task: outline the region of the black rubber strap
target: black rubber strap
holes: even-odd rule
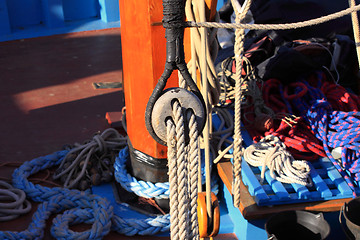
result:
[[[161,144],[166,145],[155,133],[151,123],[151,115],[155,102],[162,94],[168,80],[174,70],[178,69],[184,78],[191,91],[199,98],[205,110],[206,106],[203,98],[197,86],[192,79],[185,62],[183,41],[184,37],[185,15],[185,2],[182,0],[163,0],[163,26],[167,29],[165,30],[166,44],[166,58],[165,69],[153,91],[146,106],[145,119],[145,124],[148,131],[155,140]],[[204,126],[199,126],[201,132]]]

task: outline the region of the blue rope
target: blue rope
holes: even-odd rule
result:
[[[360,113],[354,111],[350,112],[334,111],[321,90],[322,81],[324,77],[321,72],[316,72],[316,87],[312,87],[306,80],[302,79],[298,82],[303,84],[306,87],[307,91],[304,96],[295,98],[291,100],[291,105],[297,110],[299,114],[307,119],[316,137],[322,141],[325,152],[327,156],[345,180],[353,192],[353,195],[356,196],[354,181],[360,181],[360,166],[359,162],[360,158]],[[330,148],[335,148],[338,147],[342,147],[341,160],[341,166],[332,156]],[[299,87],[294,88],[295,95],[298,95],[303,89]]]
[[[111,229],[123,234],[131,236],[137,234],[155,234],[161,232],[165,232],[169,230],[170,222],[168,215],[144,219],[128,219],[124,220],[119,216],[113,215],[113,208],[106,199],[89,193],[76,190],[71,190],[57,187],[53,188],[46,187],[29,182],[27,178],[31,175],[48,168],[59,164],[66,155],[68,151],[60,151],[44,157],[40,157],[24,164],[14,171],[13,176],[13,183],[14,187],[21,189],[34,201],[38,202],[42,202],[33,216],[32,221],[26,230],[20,232],[0,231],[0,239],[42,239],[46,221],[51,214],[60,212],[66,210],[63,214],[55,218],[51,231],[52,235],[57,239],[100,239],[109,233]],[[69,230],[68,224],[76,224],[82,222],[92,224],[92,228],[87,231],[79,233]]]
[[[317,100],[313,106],[308,110],[307,117],[313,130],[315,133],[318,139],[322,140],[325,151],[328,157],[336,168],[344,178],[353,192],[354,197],[356,197],[355,187],[352,178],[358,181],[360,177],[359,161],[360,159],[360,112],[351,112],[333,111],[329,103],[323,99],[321,100]],[[342,147],[342,152],[341,156],[342,166],[340,166],[338,162],[332,156],[329,148],[335,148],[338,147]],[[346,173],[349,172],[351,177]]]
[[[169,182],[161,183],[154,183],[143,181],[139,181],[134,177],[129,174],[126,169],[126,162],[129,157],[129,151],[127,147],[119,151],[119,155],[115,159],[114,167],[115,171],[114,172],[115,179],[120,183],[123,188],[129,192],[133,192],[139,196],[147,198],[168,199],[169,197]]]
[[[120,150],[118,157],[116,157],[114,165],[114,169],[115,169],[114,173],[116,181],[119,182],[122,187],[129,192],[133,192],[138,196],[147,198],[168,199],[169,197],[169,182],[159,183],[155,183],[139,180],[129,174],[126,169],[126,162],[129,158],[129,151],[127,147],[123,148],[125,149]],[[218,184],[216,184],[216,180],[212,179],[212,190],[217,196],[218,190]]]

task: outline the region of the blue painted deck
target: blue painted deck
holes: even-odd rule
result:
[[[351,190],[343,178],[333,165],[328,158],[322,158],[317,161],[310,163],[309,164],[311,168],[310,177],[312,182],[312,186],[305,186],[298,184],[288,184],[282,183],[272,178],[268,169],[266,171],[263,183],[261,183],[261,171],[262,167],[256,167],[250,166],[244,159],[242,162],[242,180],[247,187],[250,194],[259,206],[264,206],[299,203],[349,198],[353,197]],[[251,145],[252,141],[250,135],[245,131],[242,132],[245,146]],[[213,122],[215,127],[219,126],[218,117],[213,114]],[[360,192],[359,183],[355,183],[357,184],[356,191],[358,195]]]

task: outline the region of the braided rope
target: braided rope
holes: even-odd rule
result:
[[[170,226],[169,215],[159,216],[154,218],[140,219],[123,219],[119,216],[113,215],[112,208],[107,200],[98,196],[76,190],[71,190],[57,187],[53,188],[45,187],[28,181],[29,176],[43,170],[60,164],[68,151],[60,151],[53,154],[37,158],[25,163],[13,172],[13,184],[15,188],[22,189],[32,201],[42,202],[33,216],[33,220],[27,229],[21,232],[14,232],[6,231],[0,232],[0,239],[42,239],[46,221],[52,213],[57,213],[67,209],[73,209],[65,212],[65,216],[58,216],[59,221],[52,228],[52,233],[55,238],[62,239],[100,239],[108,233],[111,229],[120,233],[131,236],[136,234],[145,235],[168,231]],[[93,224],[91,230],[81,233],[76,233],[68,229],[67,224],[82,222]],[[61,223],[60,219],[66,219],[70,218],[65,225]],[[85,213],[89,215],[86,219],[84,216]],[[93,220],[92,216],[96,216]]]
[[[176,240],[180,239],[179,236],[179,230],[178,221],[179,223],[178,214],[178,209],[177,207],[179,203],[178,200],[177,172],[176,149],[176,132],[174,123],[169,119],[166,124],[167,128],[167,132],[168,160],[169,171],[168,176],[169,174],[170,192],[170,203],[169,201],[170,209],[170,223],[171,221],[170,230],[170,235],[172,240]]]
[[[329,103],[323,99],[316,101],[307,112],[307,117],[313,130],[316,134],[316,137],[322,140],[325,152],[335,167],[341,174],[353,192],[353,196],[356,197],[355,187],[352,178],[345,172],[347,171],[358,180],[360,176],[359,165],[360,153],[359,155],[360,145],[360,112],[351,112],[333,111]],[[335,148],[337,147],[342,147],[342,152],[341,156],[343,165],[342,167],[334,158],[331,153],[330,148]]]
[[[169,197],[169,182],[159,183],[153,183],[151,182],[138,180],[134,177],[129,174],[126,169],[126,162],[129,157],[129,152],[127,147],[120,151],[118,156],[116,157],[114,165],[114,173],[116,181],[120,183],[123,188],[129,192],[134,192],[136,195],[147,198],[168,199]]]
[[[235,81],[235,101],[234,112],[235,110],[234,119],[234,137],[233,168],[233,175],[232,192],[234,197],[233,199],[235,207],[240,207],[240,194],[241,172],[241,164],[242,150],[241,121],[241,105],[242,89],[243,79],[241,75],[244,49],[245,29],[236,29],[235,34],[235,44],[234,48],[236,65]],[[244,4],[245,8],[241,10],[243,12],[235,11],[236,15],[236,22],[239,23],[242,21],[250,7],[251,3],[251,0],[247,0]],[[231,0],[234,9],[236,8],[236,4],[234,0]]]
[[[175,101],[173,104],[173,114],[176,130],[176,150],[177,172],[177,178],[178,200],[179,205],[169,207],[177,207],[179,216],[179,234],[180,239],[189,239],[190,232],[189,219],[189,196],[188,183],[187,170],[188,160],[185,156],[185,143],[184,122],[184,118],[182,113],[182,109],[179,102]],[[174,187],[170,182],[170,188]]]
[[[154,183],[147,181],[138,180],[127,172],[126,166],[126,162],[127,162],[129,158],[129,154],[128,147],[126,147],[120,150],[118,155],[115,160],[114,167],[114,173],[115,179],[123,188],[129,192],[132,192],[141,197],[148,198],[165,199],[169,199],[169,182],[158,183]],[[212,192],[217,193],[219,185],[214,181],[212,183]],[[202,181],[205,178],[203,168],[202,169]]]
[[[190,225],[191,232],[189,238],[195,240],[199,239],[199,230],[197,212],[198,188],[199,174],[198,170],[199,164],[199,154],[198,137],[197,124],[195,114],[191,113],[189,120],[189,136],[190,140],[189,147],[190,145],[189,152],[189,162],[188,166],[189,178],[190,202],[190,219],[191,227]]]
[[[308,181],[310,172],[310,167],[306,161],[295,160],[292,156],[286,149],[286,147],[284,143],[280,141],[280,139],[272,135],[268,135],[259,142],[251,145],[244,150],[244,159],[251,165],[257,167],[262,166],[261,177],[263,182],[266,166],[269,168],[271,177],[281,182],[286,183],[297,183],[303,185],[309,185]]]
[[[310,26],[316,25],[330,21],[360,10],[360,5],[355,5],[357,6],[350,7],[344,10],[331,14],[317,18],[305,21],[293,23],[281,24],[245,24],[236,22],[235,24],[229,23],[204,22],[192,22],[192,21],[185,23],[189,27],[197,27],[220,28],[238,29],[261,30],[282,30],[302,28]]]
[[[57,213],[69,208],[74,208],[93,209],[93,211],[97,211],[97,217],[94,221],[92,227],[92,235],[87,239],[100,239],[110,231],[110,222],[112,215],[112,208],[106,200],[95,195],[91,195],[86,193],[75,190],[70,190],[56,187],[51,189],[37,184],[35,185],[27,180],[30,175],[47,168],[58,164],[63,158],[66,155],[67,151],[61,151],[51,155],[35,159],[29,162],[25,162],[22,166],[14,171],[13,176],[13,186],[22,190],[34,201],[42,202],[33,216],[33,220],[25,231],[19,232],[0,232],[0,236],[5,239],[20,239],[24,238],[29,239],[41,239],[43,236],[43,230],[46,224],[46,221],[52,213]],[[70,234],[67,239],[71,239],[73,233]],[[59,238],[55,234],[54,238]]]

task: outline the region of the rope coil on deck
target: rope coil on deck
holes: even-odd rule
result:
[[[4,181],[0,181],[0,221],[6,221],[11,220],[16,218],[20,215],[27,213],[31,210],[31,204],[26,198],[25,192],[19,189],[17,189],[12,186]]]
[[[115,170],[114,173],[116,181],[126,190],[129,192],[132,192],[141,197],[149,198],[164,199],[169,199],[169,182],[165,182],[151,183],[153,182],[139,180],[129,174],[126,169],[126,163],[129,159],[129,151],[127,147],[119,151],[118,155],[115,160],[114,167]],[[212,190],[217,196],[218,190],[219,192],[218,186],[214,178],[212,182]],[[206,177],[202,174],[202,181]]]
[[[322,140],[325,151],[327,156],[346,181],[353,192],[353,196],[356,197],[355,186],[351,178],[355,177],[355,181],[359,181],[360,171],[358,164],[360,157],[360,112],[351,112],[333,111],[329,103],[323,99],[316,101],[308,111],[307,116],[311,124],[311,126],[317,137]],[[339,164],[334,158],[331,153],[330,148],[335,148],[337,147],[342,147],[341,160],[342,158],[342,165]],[[350,171],[351,177],[345,172]]]
[[[265,173],[266,165],[269,169],[271,177],[281,182],[286,183],[297,183],[303,185],[309,185],[309,181],[310,167],[306,161],[295,160],[292,156],[286,149],[286,147],[284,143],[280,141],[280,139],[272,135],[268,135],[259,142],[249,146],[244,152],[244,159],[250,164],[257,167],[262,165],[261,177],[263,181]]]
[[[23,190],[30,199],[37,202],[43,202],[38,207],[37,211],[34,213],[32,221],[26,230],[20,232],[0,231],[0,239],[42,239],[46,221],[52,213],[58,213],[67,209],[73,209],[65,214],[65,216],[56,218],[59,220],[70,216],[71,221],[67,220],[69,224],[80,223],[78,222],[92,223],[91,230],[81,233],[76,233],[70,230],[59,222],[57,222],[51,231],[54,237],[58,239],[77,239],[81,236],[83,237],[79,239],[99,239],[108,234],[111,229],[120,233],[131,236],[137,234],[154,234],[168,231],[170,223],[168,215],[155,217],[150,217],[146,219],[128,219],[124,220],[119,216],[113,215],[112,208],[107,200],[98,196],[76,190],[71,190],[59,187],[51,188],[31,183],[28,179],[29,176],[43,170],[60,164],[60,163],[68,152],[64,150],[42,157],[37,158],[25,163],[13,172],[13,183],[14,187]],[[84,217],[85,212],[89,217]]]

